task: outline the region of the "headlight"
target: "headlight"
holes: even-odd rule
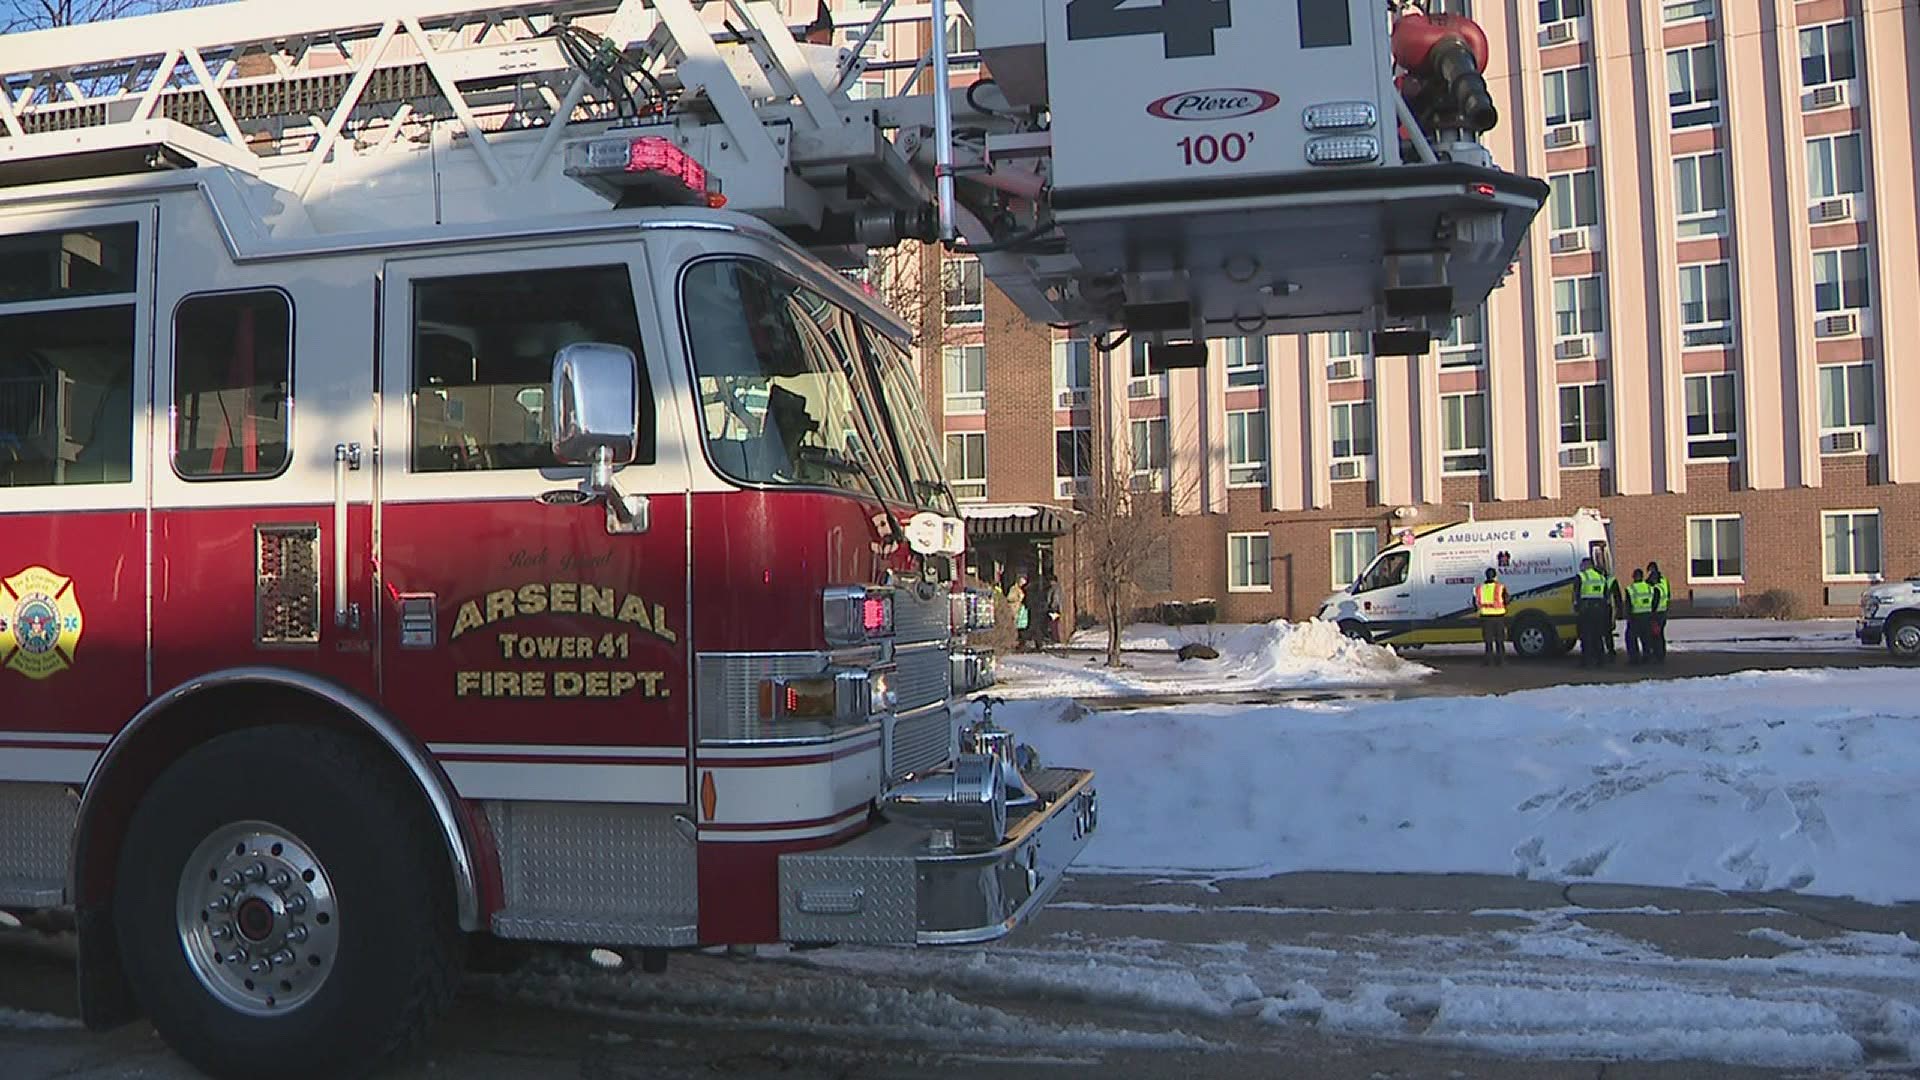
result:
[[[897,693],[893,686],[893,672],[888,669],[871,673],[867,680],[869,695],[869,714],[888,714],[893,712],[897,705]]]
[[[892,636],[894,626],[894,603],[892,590],[863,586],[843,586],[826,589],[823,595],[823,623],[826,640],[830,646],[839,647],[863,645]]]

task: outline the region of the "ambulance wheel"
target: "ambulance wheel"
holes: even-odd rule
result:
[[[1371,635],[1366,625],[1358,620],[1346,620],[1339,623],[1339,629],[1345,637],[1362,641],[1371,641]]]
[[[363,1074],[410,1053],[451,998],[459,971],[459,941],[444,845],[417,798],[417,785],[390,760],[348,735],[307,726],[277,725],[236,731],[214,739],[174,763],[155,781],[133,814],[118,862],[113,917],[125,969],[135,996],[161,1036],[181,1057],[213,1077],[328,1077]]]
[[[1542,659],[1557,654],[1560,650],[1560,641],[1557,633],[1549,620],[1537,614],[1522,617],[1516,621],[1510,634],[1512,644],[1517,655],[1526,659]]]
[[[1898,658],[1908,660],[1920,659],[1920,617],[1906,616],[1896,620],[1889,625],[1886,634],[1886,642],[1889,653]]]

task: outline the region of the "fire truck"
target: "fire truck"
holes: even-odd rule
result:
[[[653,969],[674,949],[771,943],[977,944],[1007,934],[1047,901],[1100,822],[1092,774],[1036,760],[995,724],[961,722],[983,664],[967,647],[963,528],[925,417],[910,329],[843,273],[878,248],[918,241],[970,254],[1027,314],[1116,344],[1124,333],[1151,341],[1157,365],[1191,364],[1210,336],[1361,327],[1384,349],[1414,348],[1497,285],[1545,196],[1545,185],[1495,169],[1476,138],[1494,123],[1484,36],[1470,22],[1358,0],[1001,0],[865,5],[844,24],[757,0],[260,0],[0,39],[0,910],[72,913],[85,1023],[102,1028],[145,1016],[186,1059],[213,1075],[343,1075],[407,1051],[451,995],[468,945],[499,940],[627,949]]]

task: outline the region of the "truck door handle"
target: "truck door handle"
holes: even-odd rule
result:
[[[349,602],[347,521],[348,511],[347,472],[360,470],[362,460],[362,449],[360,443],[336,443],[334,463],[334,500],[333,541],[334,571],[334,623],[337,628],[357,632],[362,624],[360,604]]]
[[[1411,594],[1407,592],[1403,592],[1395,594],[1396,598],[1410,598]]]

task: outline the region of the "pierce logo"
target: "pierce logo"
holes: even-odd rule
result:
[[[1169,95],[1150,103],[1145,110],[1151,115],[1163,119],[1185,121],[1215,121],[1245,117],[1272,109],[1280,103],[1280,97],[1268,91],[1242,88],[1214,88],[1185,91]]]

